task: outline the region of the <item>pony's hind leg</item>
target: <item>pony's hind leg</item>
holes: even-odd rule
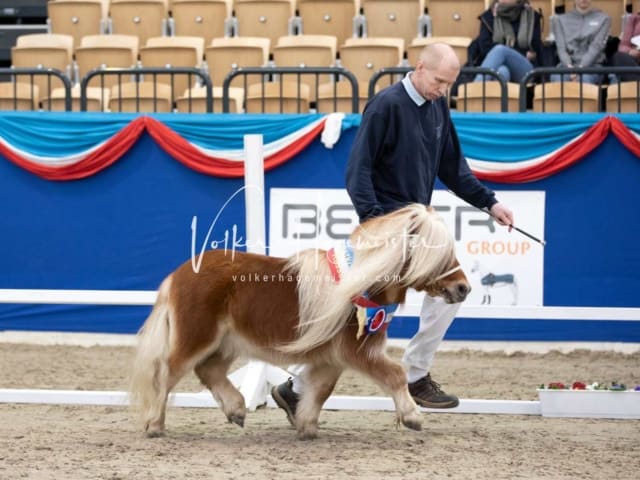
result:
[[[318,420],[320,412],[324,403],[331,394],[343,370],[342,368],[334,365],[320,364],[322,365],[314,364],[308,366],[303,370],[302,377],[304,388],[295,414],[297,433],[298,438],[302,440],[313,439],[317,437],[318,424]]]
[[[208,388],[224,413],[229,421],[243,427],[246,415],[245,400],[243,396],[228,379],[227,374],[230,366],[234,359],[233,356],[224,356],[219,352],[215,352],[195,367],[195,372],[202,384]]]
[[[377,352],[360,353],[358,349],[354,355],[349,355],[348,359],[351,367],[366,374],[382,387],[386,391],[390,393],[395,404],[397,422],[413,430],[422,430],[422,416],[416,404],[409,393],[405,371],[402,365],[389,358],[383,351]]]

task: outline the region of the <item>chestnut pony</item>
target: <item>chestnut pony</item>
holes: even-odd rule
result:
[[[353,301],[367,292],[369,300],[380,305],[402,303],[409,287],[441,297],[448,303],[462,302],[471,288],[455,257],[452,236],[433,208],[412,204],[395,212],[369,220],[358,226],[350,236],[351,264],[336,282],[325,250],[305,250],[287,259],[213,249],[203,253],[198,271],[187,261],[162,282],[154,308],[139,333],[137,352],[132,372],[131,401],[140,410],[143,427],[149,437],[164,434],[167,396],[182,377],[193,369],[203,385],[207,387],[230,422],[243,426],[246,413],[244,397],[227,378],[229,366],[239,355],[255,358],[277,365],[307,364],[302,380],[305,387],[297,408],[295,423],[299,439],[316,438],[321,408],[345,368],[352,368],[368,375],[391,395],[395,403],[397,421],[412,429],[421,430],[421,414],[409,393],[403,367],[385,354],[386,335],[383,331],[359,336],[358,317]]]

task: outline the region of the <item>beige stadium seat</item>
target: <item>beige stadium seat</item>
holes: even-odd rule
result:
[[[353,99],[353,89],[351,83],[347,81],[341,81],[337,82],[330,82],[319,85],[318,99],[316,104],[318,113],[330,113],[334,112],[355,113],[362,113],[368,98],[368,83],[363,82],[359,82],[358,87],[358,112],[353,112],[352,97]]]
[[[487,8],[484,0],[428,0],[427,3],[432,22],[432,36],[449,36],[453,35],[474,38],[478,36],[480,27],[478,16],[482,14]]]
[[[0,82],[0,110],[24,110],[28,111],[37,110],[39,106],[38,86],[30,83],[16,82]]]
[[[555,13],[555,9],[557,4],[559,4],[558,0],[531,0],[531,4],[533,8],[541,13],[542,17],[542,39],[544,40],[548,38],[551,32],[551,28],[550,27],[551,23],[550,19]]]
[[[288,34],[288,27],[290,18],[294,15],[295,7],[295,2],[292,0],[234,0],[234,7],[235,14],[238,24],[238,31],[239,36],[261,37],[270,39],[270,47],[275,46],[278,38]]]
[[[232,70],[241,67],[261,67],[266,65],[269,57],[270,41],[268,38],[255,37],[232,37],[230,38],[217,38],[213,40],[210,46],[206,47],[205,52],[206,61],[209,66],[209,72],[211,81],[214,86],[222,86],[225,78]],[[232,82],[232,86],[240,87],[244,88],[244,77],[236,77]],[[256,76],[247,76],[247,85],[253,83],[260,82],[260,78]]]
[[[90,87],[86,89],[87,102],[85,111],[96,112],[102,112],[106,110],[108,106],[110,91],[106,88]],[[50,111],[65,111],[65,88],[59,88],[53,90],[50,97],[41,99],[42,110]],[[71,88],[71,111],[81,111],[81,93],[80,86],[78,85]]]
[[[183,95],[177,99],[176,103],[177,111],[185,113],[206,113],[206,87],[194,87],[185,91]],[[229,90],[229,113],[240,113],[243,111],[244,89],[231,87]],[[223,91],[222,87],[213,87],[212,91],[213,113],[219,113],[223,112]]]
[[[594,7],[601,9],[611,17],[611,26],[610,35],[614,37],[619,37],[622,32],[622,19],[626,12],[626,8],[627,0],[597,0],[593,2]],[[567,9],[571,9],[571,4],[568,7]]]
[[[550,82],[536,85],[534,89],[533,110],[537,112],[598,112],[599,108],[599,98],[600,88],[596,85],[586,83],[582,83],[582,92],[579,82]]]
[[[75,50],[75,58],[80,78],[84,77],[88,72],[97,68],[130,68],[136,64],[139,48],[138,36],[113,34],[111,35],[92,35],[83,37],[79,46]],[[118,82],[117,75],[107,75],[95,77],[89,82],[89,86],[110,88]],[[128,76],[121,81],[129,81]]]
[[[350,71],[355,75],[359,82],[369,82],[373,73],[383,68],[400,66],[403,57],[404,49],[404,40],[401,38],[349,38],[345,42],[339,49],[342,66]]]
[[[161,36],[167,33],[168,10],[168,4],[166,0],[111,0],[110,9],[110,23],[111,33],[130,35],[134,35],[138,37],[141,45],[145,44],[148,38]]]
[[[310,94],[308,85],[301,83],[284,81],[286,82],[270,82],[253,84],[248,87],[246,98],[246,113],[309,113]]]
[[[76,45],[80,44],[81,38],[87,35],[97,35],[105,32],[108,15],[108,0],[56,0],[48,2],[47,7],[48,23],[51,33],[57,33],[71,35],[74,39]]]
[[[459,85],[456,106],[458,112],[501,112],[501,105],[502,93],[499,81],[488,81],[486,82],[470,82]],[[507,82],[507,102],[508,112],[519,112],[519,98],[520,88],[519,83]]]
[[[337,45],[337,40],[335,36],[319,35],[297,35],[280,37],[277,44],[273,50],[273,57],[275,65],[279,67],[327,67],[334,66],[336,57]],[[311,97],[311,101],[316,101],[316,84],[327,81],[326,75],[317,77],[314,73],[300,77],[310,87]]]
[[[467,61],[467,51],[472,39],[468,37],[457,37],[453,36],[437,37],[422,37],[413,39],[407,50],[407,58],[410,65],[415,66],[417,62],[419,54],[425,46],[434,43],[444,43],[450,45],[454,50],[460,61],[460,65],[464,65]]]
[[[353,33],[352,21],[356,13],[356,4],[354,0],[298,0],[298,8],[303,24],[303,30],[304,34],[332,35],[336,37],[338,45],[342,45],[346,39],[352,37]]]
[[[629,81],[616,84],[609,85],[607,89],[607,93],[606,108],[607,112],[636,113],[640,113],[640,83],[633,81]]]
[[[70,75],[71,70],[73,49],[74,45],[72,36],[61,34],[31,34],[19,36],[16,41],[16,45],[11,49],[11,58],[12,66],[18,68],[53,68],[59,70],[64,74]],[[65,86],[59,78],[51,77],[49,83],[49,78],[45,75],[39,75],[33,77],[33,82],[38,85],[40,97],[46,97],[52,89]],[[16,76],[16,82],[31,82],[29,76]]]
[[[202,37],[182,36],[175,36],[171,37],[152,37],[148,39],[145,46],[140,48],[139,56],[143,67],[183,67],[200,68],[202,64],[204,45],[204,41]],[[173,93],[174,100],[188,88],[195,86],[200,77],[183,74],[179,75],[165,75],[156,75],[156,81],[174,86]]]
[[[178,36],[198,36],[204,39],[205,45],[209,45],[214,37],[223,37],[225,33],[224,28],[225,21],[231,14],[231,10],[232,0],[173,0],[170,6],[170,10],[172,14],[174,34]]]
[[[367,31],[369,37],[399,37],[405,39],[405,45],[409,45],[418,34],[417,21],[423,10],[424,0],[360,0],[360,4],[364,11],[365,16],[367,20]]]
[[[109,108],[111,112],[172,112],[171,86],[160,83],[146,82],[129,82],[113,86],[110,93]]]

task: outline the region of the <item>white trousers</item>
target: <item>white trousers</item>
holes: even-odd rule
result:
[[[435,354],[446,332],[456,315],[460,307],[461,303],[448,304],[440,297],[433,297],[425,295],[421,309],[419,327],[417,332],[410,340],[403,356],[403,362],[408,371],[408,381],[412,382],[425,375],[430,371]]]

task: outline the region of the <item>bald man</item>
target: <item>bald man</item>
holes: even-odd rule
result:
[[[362,116],[362,121],[353,143],[346,171],[346,187],[361,221],[397,210],[411,203],[430,204],[437,177],[457,195],[476,207],[489,209],[498,222],[504,225],[513,225],[513,213],[505,206],[497,201],[493,192],[481,184],[472,173],[463,155],[448,107],[446,93],[458,76],[460,69],[458,58],[452,48],[445,44],[438,43],[427,46],[420,54],[416,67],[401,81],[381,91],[369,100]],[[436,351],[461,304],[446,304],[442,298],[425,295],[421,311],[419,329],[408,345],[403,360],[407,370],[408,388],[417,404],[430,408],[454,408],[460,403],[456,396],[446,394],[431,377],[430,371]],[[273,388],[272,395],[277,404],[286,411],[291,424],[295,424],[295,413],[300,393],[304,387],[302,375]]]

